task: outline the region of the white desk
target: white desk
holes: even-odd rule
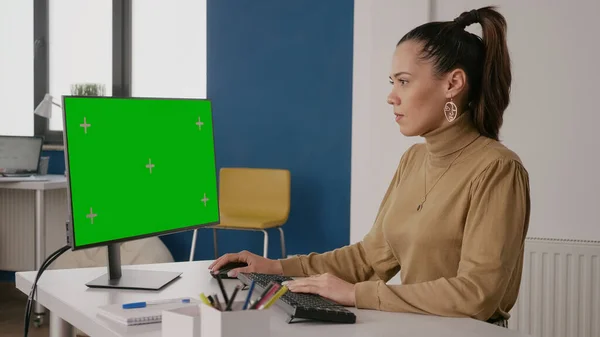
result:
[[[38,270],[45,259],[47,255],[46,247],[47,227],[46,221],[45,192],[50,190],[67,189],[67,184],[66,177],[62,175],[45,175],[31,178],[4,178],[0,177],[0,189],[9,190],[27,190],[35,192],[34,243],[34,270]],[[64,203],[63,209],[59,210],[57,214],[64,214],[65,218],[61,220],[62,225],[62,229],[66,220],[67,209],[66,198],[61,198]],[[35,310],[38,315],[37,319],[41,321],[45,309],[36,303]],[[11,224],[7,226],[22,226],[25,224],[14,224],[15,220],[23,219],[23,215],[17,215],[15,219],[3,219]],[[11,241],[16,245],[28,247],[22,244],[18,238],[6,238]],[[17,208],[22,207],[17,203],[20,201],[9,201],[4,205],[10,205]],[[2,194],[6,195],[8,199],[13,199],[14,194]],[[66,237],[62,233],[63,241],[63,245],[66,241]],[[14,229],[9,233],[18,233]],[[20,179],[24,181],[14,181]],[[15,212],[12,208],[10,211]],[[58,200],[59,204],[62,200]],[[57,250],[60,246],[55,248]]]
[[[196,261],[151,265],[124,266],[121,268],[174,271],[183,272],[182,277],[159,292],[124,290],[94,289],[85,287],[85,283],[107,272],[105,268],[93,268],[62,270],[46,270],[38,283],[38,300],[51,311],[51,324],[56,324],[51,329],[51,337],[57,337],[60,332],[65,336],[72,332],[67,325],[71,324],[92,337],[161,337],[160,323],[142,326],[124,327],[95,316],[99,305],[190,296],[198,298],[199,292],[212,293],[220,293],[217,283],[210,275],[207,268],[211,261]],[[458,319],[432,316],[350,309],[357,313],[357,322],[353,324],[334,324],[318,322],[302,322],[289,324],[285,322],[286,315],[275,306],[272,307],[276,312],[271,321],[272,336],[300,337],[335,336],[408,336],[412,337],[421,336],[500,337],[525,337],[518,332],[483,322],[470,319]],[[30,291],[36,272],[20,272],[16,274],[16,287],[26,294]],[[228,293],[240,282],[236,280],[224,280]],[[55,316],[60,316],[66,323]],[[248,336],[253,336],[250,330]]]
[[[39,176],[23,177],[0,177],[0,188],[6,188],[26,190],[46,190],[66,188],[67,184],[66,177],[63,175],[37,175]]]

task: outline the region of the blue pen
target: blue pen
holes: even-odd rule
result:
[[[255,281],[253,280],[252,280],[250,285],[246,300],[245,301],[244,305],[242,310],[246,310],[249,304],[253,290],[255,285]]]
[[[127,309],[142,308],[152,305],[168,304],[173,303],[190,303],[190,299],[189,298],[186,298],[182,299],[173,299],[163,300],[151,301],[137,302],[127,303],[122,305],[123,309]]]

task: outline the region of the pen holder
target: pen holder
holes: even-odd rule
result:
[[[240,301],[238,302],[234,301],[232,305],[232,311],[220,311],[210,306],[203,303],[200,304],[201,325],[201,337],[236,337],[249,335],[254,336],[269,337],[270,331],[271,309],[257,310],[242,310],[244,302]]]

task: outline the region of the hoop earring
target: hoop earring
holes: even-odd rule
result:
[[[444,108],[444,112],[445,116],[448,121],[449,122],[453,122],[456,118],[458,109],[454,102],[452,98],[450,98],[450,101],[445,104]]]

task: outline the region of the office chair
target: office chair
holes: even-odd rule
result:
[[[286,252],[283,225],[287,222],[290,210],[291,188],[291,175],[289,170],[281,169],[255,168],[221,168],[219,182],[219,202],[221,222],[217,225],[203,227],[202,229],[213,228],[214,256],[218,259],[217,230],[234,230],[261,231],[264,235],[263,257],[268,257],[268,234],[267,229],[278,228],[280,235],[282,258],[286,257]],[[193,233],[190,261],[193,261],[194,257],[198,228]]]

